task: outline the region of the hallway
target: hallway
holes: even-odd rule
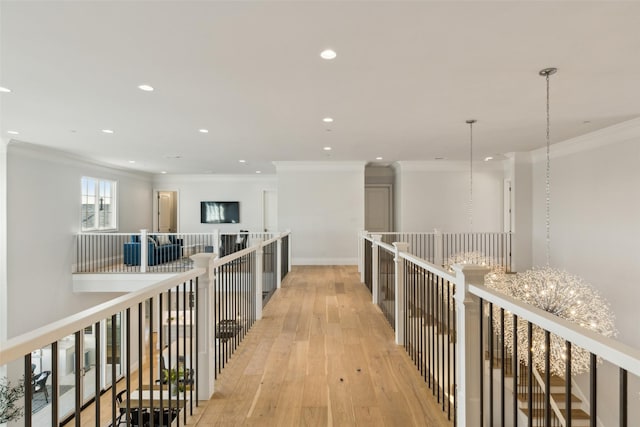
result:
[[[354,266],[300,266],[292,269],[265,309],[262,320],[256,323],[217,380],[214,397],[209,401],[198,422],[199,426],[226,425],[295,426],[452,426],[402,347],[395,345],[393,331],[378,308],[371,303],[371,294],[361,282]]]

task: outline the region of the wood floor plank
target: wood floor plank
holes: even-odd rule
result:
[[[362,283],[355,268],[348,266],[296,266],[287,276],[280,290],[276,291],[263,312],[263,318],[256,323],[218,378],[215,394],[205,407],[196,425],[204,427],[213,425],[280,426],[426,426],[442,427],[451,425],[402,347],[395,345],[393,331],[379,309],[371,303],[371,295]]]

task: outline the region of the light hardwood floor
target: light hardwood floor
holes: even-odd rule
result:
[[[395,345],[393,332],[378,308],[371,303],[371,295],[361,283],[355,267],[329,266],[294,267],[294,268],[266,307],[261,321],[256,323],[218,379],[214,396],[205,406],[196,421],[198,426],[222,426],[245,425],[274,426],[451,426],[402,347]]]

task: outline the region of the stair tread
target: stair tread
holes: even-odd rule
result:
[[[571,409],[571,415],[572,419],[589,419],[589,414],[580,409]],[[537,408],[532,411],[531,412],[534,418],[540,418],[544,416],[544,409],[540,408]],[[527,416],[529,416],[529,410],[526,408],[519,409]],[[563,416],[567,415],[566,414],[566,410],[560,409]]]
[[[563,393],[551,393],[551,395],[554,401],[558,403],[564,403],[565,399],[565,394]],[[528,394],[526,393],[518,393],[518,399],[521,401],[527,401],[528,399]],[[581,402],[580,398],[572,394],[571,397],[571,401],[574,402]],[[537,392],[532,393],[534,396],[539,395],[543,395],[545,394],[541,391]]]
[[[571,411],[571,415],[572,419],[588,419],[590,418],[588,413],[587,413],[581,409],[572,409]],[[564,409],[560,409],[560,410],[564,417],[565,413],[566,415],[566,410]]]

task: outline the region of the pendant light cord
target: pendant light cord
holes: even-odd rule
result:
[[[550,266],[550,84],[549,79],[550,73],[546,73],[546,78],[546,190],[546,225],[546,256],[547,266]]]
[[[473,232],[473,120],[470,124],[470,156],[469,160],[470,176],[470,185],[469,206],[469,214],[470,232]]]
[[[477,121],[474,119],[470,119],[465,122],[470,125],[469,159],[469,205],[468,209],[470,232],[473,232],[473,125]]]

